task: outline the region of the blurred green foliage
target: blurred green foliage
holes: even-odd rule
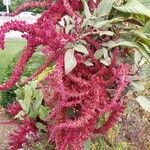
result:
[[[34,1],[38,2],[36,1],[41,1],[39,0],[13,0],[11,1],[10,10],[11,12],[15,10],[18,6],[26,2]],[[29,10],[31,9],[27,10],[25,11],[31,11],[36,14],[36,13],[40,13],[44,10],[40,8],[35,8],[33,9]],[[0,11],[6,11],[6,7],[4,6],[2,1],[0,1]]]
[[[44,59],[43,54],[42,56],[40,52],[36,52],[32,57],[30,61],[29,61],[23,74],[23,76],[30,76],[44,61]],[[7,105],[11,102],[15,100],[16,95],[14,91],[18,88],[16,86],[6,91],[1,92],[1,99],[0,104],[5,107],[7,107]],[[9,80],[7,79],[11,76],[12,70],[14,67],[18,59],[19,54],[20,56],[20,51],[12,60],[8,66],[6,70],[6,72],[1,81],[1,83],[6,82],[4,81]]]
[[[0,1],[0,11],[4,11],[5,10],[5,6],[4,6],[2,1]]]

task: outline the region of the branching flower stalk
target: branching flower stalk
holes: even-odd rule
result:
[[[103,64],[100,60],[95,57],[95,52],[101,49],[103,43],[111,40],[117,38],[117,36],[107,35],[101,37],[99,34],[104,31],[98,29],[96,31],[91,27],[82,27],[82,24],[85,18],[83,14],[84,8],[83,3],[79,0],[58,0],[55,2],[33,2],[24,4],[17,9],[11,16],[17,15],[22,11],[28,8],[45,7],[46,9],[36,23],[32,24],[32,25],[22,21],[14,21],[6,23],[0,29],[0,47],[4,50],[4,39],[5,33],[11,30],[19,31],[23,33],[23,37],[27,40],[27,45],[21,55],[12,73],[12,75],[8,81],[0,86],[0,90],[7,90],[15,85],[19,80],[24,70],[25,66],[34,53],[37,46],[42,45],[42,51],[47,58],[42,66],[25,81],[22,84],[26,83],[33,79],[49,66],[49,64],[54,63],[55,67],[54,71],[47,76],[40,82],[45,101],[45,105],[49,107],[52,110],[44,121],[47,126],[47,132],[50,141],[56,144],[56,150],[82,150],[85,141],[95,135],[105,134],[113,125],[124,110],[124,108],[121,100],[122,94],[129,82],[128,80],[129,68],[122,60],[118,64],[118,59],[122,52],[121,48],[117,47],[111,50],[111,61],[109,65]],[[29,132],[33,132],[36,136],[37,129],[33,121],[26,116],[23,123],[20,127],[19,131],[11,136],[10,149],[12,150],[22,148],[25,143],[27,144],[26,136]],[[64,25],[60,26],[63,17],[71,17],[74,21],[74,28],[68,32],[65,31],[67,24],[66,19]],[[66,73],[66,64],[70,66],[71,56],[69,60],[65,60],[68,50],[71,54],[73,52],[73,57],[75,65],[70,71]],[[100,0],[89,0],[88,5],[92,13],[100,3]],[[97,127],[97,120],[106,113],[110,113],[107,121],[99,127]],[[78,44],[81,46],[77,48],[72,48],[72,45]],[[11,110],[11,114],[16,112]],[[84,52],[81,51],[84,46]],[[21,107],[16,106],[18,110]]]

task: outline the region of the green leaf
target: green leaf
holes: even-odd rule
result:
[[[24,95],[24,101],[27,101],[30,105],[30,103],[32,99],[33,90],[31,85],[26,85],[24,88],[25,97]]]
[[[94,53],[94,55],[96,59],[100,59],[100,62],[107,66],[109,66],[111,63],[111,58],[109,57],[108,50],[107,49],[103,47],[102,49],[98,50]]]
[[[112,40],[108,41],[110,42],[106,42],[102,43],[102,46],[105,47],[109,48],[110,47],[115,44],[116,44],[116,42]]]
[[[18,87],[17,91],[16,89],[15,92],[15,93],[18,99],[23,99],[24,97],[24,88],[22,87]]]
[[[150,50],[148,46],[143,43],[138,42],[139,46],[139,48],[138,46],[139,50],[143,56],[144,56],[146,60],[150,62]]]
[[[87,49],[84,45],[80,44],[76,44],[78,45],[75,45],[74,50],[77,50],[75,51],[79,52],[86,54],[90,54],[89,53]]]
[[[141,60],[142,56],[140,52],[139,51],[135,51],[134,54],[134,62],[135,66],[139,66],[138,65]]]
[[[35,90],[34,93],[35,98],[36,98],[33,103],[33,108],[35,111],[39,109],[42,103],[43,97],[43,95],[41,91],[39,90]]]
[[[109,20],[104,20],[106,21],[101,21],[97,22],[94,26],[96,28],[100,28],[109,27],[111,23],[111,21]]]
[[[89,66],[93,66],[93,63],[89,61],[85,61],[84,63],[85,65],[91,67]]]
[[[110,31],[103,31],[98,35],[102,36],[105,35],[109,36],[113,36],[114,34],[114,32]]]
[[[84,10],[85,17],[89,19],[92,15],[91,14],[89,7],[86,1],[84,0],[83,0]]]
[[[143,46],[147,53],[150,53],[150,49],[147,44],[141,43],[143,42],[137,42]]]
[[[118,46],[123,46],[135,48],[138,48],[137,43],[128,41],[118,41],[114,42],[113,44],[113,41],[110,45],[108,41],[109,50],[110,49],[111,49]],[[107,44],[106,43],[106,45],[107,45]]]
[[[143,84],[139,82],[132,82],[131,85],[133,86],[133,90],[137,92],[140,92],[145,90],[145,88]]]
[[[68,33],[74,28],[74,25],[72,24],[70,24],[66,26],[65,29],[65,33],[69,34]]]
[[[94,53],[95,58],[98,59],[102,58],[103,54],[103,53],[102,49],[98,50]]]
[[[67,25],[71,23],[72,24],[76,23],[75,22],[75,20],[70,16],[66,15],[62,18],[66,21]]]
[[[149,35],[150,37],[150,21],[148,21],[145,25],[144,29],[144,33]]]
[[[142,32],[138,30],[132,30],[128,33],[130,33],[142,39],[149,40],[150,40],[150,38],[147,37],[146,34],[145,34]]]
[[[147,8],[150,9],[150,0],[137,0],[142,4]]]
[[[100,59],[100,62],[107,66],[109,66],[111,63],[111,59],[108,57],[104,59]]]
[[[36,81],[31,81],[29,85],[27,86],[31,86],[31,87],[33,91],[37,88],[38,82],[39,81],[34,80]]]
[[[39,109],[39,117],[43,120],[47,117],[50,111],[49,108],[46,107],[42,105],[41,106]]]
[[[114,18],[110,20],[101,21],[97,22],[94,26],[96,28],[104,28],[105,26],[105,28],[110,26],[116,23],[124,21],[124,18],[122,17],[117,17],[119,18]]]
[[[30,107],[29,103],[27,101],[23,100],[18,100],[18,101],[22,108],[25,112],[27,115],[29,113]]]
[[[102,0],[99,4],[96,10],[97,11],[93,13],[95,14],[99,17],[97,18],[101,18],[101,17],[109,15],[110,12],[113,6],[113,0]]]
[[[143,96],[138,96],[136,99],[136,100],[144,110],[150,112],[150,100],[149,100]]]
[[[37,122],[36,125],[37,128],[41,130],[45,130],[46,128],[46,126],[39,122]]]
[[[94,16],[89,17],[91,18],[87,18],[83,19],[83,23],[81,24],[81,28],[85,27],[86,25],[87,29],[89,27],[93,27],[96,22],[97,22],[97,18]]]
[[[100,58],[100,62],[107,66],[109,66],[111,63],[111,58],[110,58],[108,53],[108,49],[104,48],[102,49],[101,50],[103,54],[103,59]]]
[[[86,142],[84,144],[84,150],[90,150],[91,143],[92,143],[90,139],[86,140]]]
[[[33,110],[31,109],[29,114],[28,114],[31,118],[36,119],[38,115],[38,110]]]
[[[72,49],[68,49],[65,54],[65,74],[67,74],[71,72],[77,64],[76,58],[75,58],[74,54],[74,50]]]
[[[148,51],[149,50],[147,46],[145,44],[141,43],[142,44],[134,42],[126,41],[122,40],[124,41],[115,41],[117,42],[111,41],[107,43],[105,43],[102,45],[108,47],[108,49],[111,49],[118,46],[122,46],[134,48],[138,49],[145,58],[150,62],[150,55]]]
[[[121,6],[113,7],[118,10],[126,13],[130,13],[134,14],[143,15],[149,17],[150,17],[150,10],[143,6],[139,1],[135,0],[128,0],[128,1],[125,5]]]

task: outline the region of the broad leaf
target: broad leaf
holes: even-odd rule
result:
[[[18,100],[19,104],[20,104],[22,109],[24,110],[26,114],[28,114],[30,109],[30,106],[28,102],[24,100]]]
[[[31,97],[32,97],[33,92],[32,85],[26,85],[24,88],[24,94],[25,92],[24,101],[25,101],[29,103],[29,105],[32,99]]]
[[[143,96],[138,96],[136,99],[136,100],[144,110],[150,112],[150,100],[149,100]]]
[[[118,46],[123,46],[136,48],[139,46],[134,42],[126,41],[117,41],[115,42],[109,46],[109,49],[111,49]],[[109,45],[109,44],[108,43],[108,45]]]
[[[150,0],[138,0],[139,2],[149,9],[150,9]]]
[[[83,0],[84,10],[85,17],[88,19],[91,17],[91,13],[88,5],[86,1],[84,0]]]
[[[97,22],[94,26],[96,28],[103,28],[106,27],[104,28],[111,26],[113,24],[124,21],[124,18],[122,17],[117,17],[119,18],[114,18],[110,20],[101,21]]]
[[[72,24],[70,24],[66,26],[65,29],[65,33],[69,34],[68,33],[74,28],[74,25]]]
[[[103,55],[103,53],[102,49],[97,50],[94,54],[94,55],[96,59],[100,59]]]
[[[78,52],[84,53],[85,54],[89,54],[87,49],[84,45],[80,44],[76,44],[78,45],[75,45],[74,49]]]
[[[68,49],[65,54],[65,74],[67,74],[71,72],[77,64],[76,58],[75,58],[74,54],[74,50],[72,49]]]
[[[38,115],[38,110],[34,111],[36,110],[31,109],[30,113],[28,114],[31,118],[36,119]]]
[[[146,34],[145,35],[142,31],[136,30],[131,30],[130,33],[142,39],[149,40],[150,40],[150,38],[147,37]]]
[[[102,49],[103,55],[103,59],[100,59],[100,62],[107,66],[109,66],[111,63],[111,58],[110,58],[108,53],[108,49],[104,48]]]
[[[145,89],[144,85],[140,82],[132,82],[131,85],[133,86],[132,89],[137,92],[140,92],[145,90]]]
[[[137,42],[142,45],[146,51],[146,52],[150,54],[150,48],[145,44],[141,42]]]
[[[148,51],[149,50],[147,46],[146,48],[146,45],[142,43],[141,44],[135,43],[137,42],[123,41],[119,41],[113,42],[115,41],[110,41],[110,44],[109,42],[102,45],[108,47],[108,49],[111,49],[118,46],[122,46],[134,48],[138,49],[146,59],[150,62],[150,55]]]
[[[137,66],[138,66],[140,61],[141,61],[142,56],[140,52],[139,51],[135,51],[134,54],[134,65]]]
[[[39,109],[39,117],[43,120],[47,117],[50,111],[49,108],[46,107],[42,105],[41,106]]]
[[[104,35],[113,36],[114,34],[114,32],[110,31],[103,31],[98,35],[102,36]]]
[[[104,20],[106,21],[101,21],[97,22],[94,26],[96,28],[100,28],[109,27],[111,22],[110,20]]]
[[[37,122],[36,125],[37,128],[41,130],[46,130],[46,126],[40,122]]]
[[[42,104],[43,96],[42,92],[39,90],[35,90],[34,93],[34,95],[36,99],[35,99],[33,104],[33,108],[35,111],[40,108],[41,104]]]
[[[18,99],[23,99],[24,97],[24,88],[22,87],[18,87],[17,91],[16,89],[15,92],[15,93]]]
[[[145,25],[144,32],[146,35],[150,36],[150,21],[148,21]]]
[[[111,63],[111,58],[109,57],[108,50],[107,49],[103,47],[102,49],[98,50],[94,53],[94,55],[96,59],[100,59],[100,62],[107,66],[109,66]]]
[[[149,47],[145,44],[141,42],[138,42],[139,47],[138,48],[141,53],[145,58],[146,60],[150,62],[150,51]]]
[[[105,65],[108,66],[111,64],[111,59],[108,57],[104,59],[100,59],[100,62]]]
[[[99,4],[95,13],[93,14],[96,14],[98,18],[102,18],[101,17],[109,15],[110,12],[112,8],[113,4],[113,0],[102,0]]]
[[[137,0],[128,0],[128,1],[125,5],[121,6],[113,7],[118,10],[126,13],[130,13],[134,14],[143,15],[149,17],[150,17],[150,10],[145,7]]]

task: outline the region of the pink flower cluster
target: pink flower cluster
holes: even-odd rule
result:
[[[27,45],[22,53],[10,78],[6,83],[0,85],[0,90],[6,90],[14,86],[17,81],[19,81],[21,75],[27,63],[32,56],[37,46],[41,45],[43,46],[42,51],[47,58],[44,64],[23,83],[26,83],[42,72],[50,63],[54,62],[56,67],[53,73],[49,74],[47,78],[43,81],[41,81],[45,101],[52,111],[46,119],[47,126],[48,128],[49,140],[56,143],[56,149],[61,150],[69,149],[70,150],[82,150],[85,141],[96,134],[104,134],[110,129],[117,120],[124,108],[121,99],[122,94],[129,82],[128,81],[129,67],[124,63],[118,64],[117,61],[121,50],[118,47],[114,48],[111,63],[108,67],[95,58],[94,53],[101,48],[103,42],[109,41],[110,37],[99,38],[94,33],[90,34],[92,29],[84,32],[84,36],[81,35],[81,25],[83,20],[82,15],[78,15],[83,11],[81,0],[58,0],[55,2],[37,2],[25,4],[18,8],[15,14],[17,14],[24,9],[36,7],[45,7],[47,8],[37,22],[31,25],[24,22],[14,21],[6,24],[0,28],[0,47],[4,49],[4,35],[11,30],[16,30],[24,33],[23,37],[27,39]],[[89,55],[85,56],[81,53],[75,52],[75,56],[77,61],[77,64],[73,71],[66,75],[64,72],[64,55],[67,50],[66,47],[68,43],[74,43],[78,41],[79,37],[87,43],[85,46],[87,48]],[[16,134],[12,136],[10,145],[16,145],[16,147],[13,146],[14,149],[20,148],[20,145],[25,141],[24,135],[31,130],[31,131],[35,132],[35,128],[30,121],[27,121]],[[66,14],[74,18],[76,23],[75,31],[72,33],[66,34],[63,26],[60,26],[59,22]],[[109,116],[105,123],[98,127],[97,126],[97,120],[107,113]],[[92,12],[96,8],[100,1],[89,0],[88,4]],[[83,63],[86,61],[90,61],[93,65],[91,66],[87,66]],[[17,147],[16,143],[20,144]],[[59,31],[57,28],[59,26]]]
[[[16,115],[20,112],[19,111],[23,110],[22,109],[19,103],[17,102],[12,102],[14,103],[10,103],[7,108],[7,112],[11,115],[15,116]]]
[[[72,72],[67,75],[64,74],[63,69],[63,57],[60,58],[56,65],[55,71],[47,77],[45,86],[43,84],[43,90],[46,95],[48,95],[49,87],[51,90],[46,99],[47,105],[53,110],[47,118],[47,121],[53,120],[53,124],[49,124],[49,128],[50,140],[54,140],[59,150],[65,150],[65,148],[76,150],[81,150],[85,141],[90,137],[91,137],[95,134],[105,134],[113,125],[117,120],[121,113],[123,112],[124,108],[120,100],[122,93],[126,87],[128,83],[127,77],[129,72],[127,64],[122,64],[118,66],[114,61],[116,62],[115,58],[115,54],[113,59],[112,57],[112,64],[108,67],[101,64],[93,58],[92,63],[95,63],[95,65],[91,67],[87,67],[81,62],[79,62]],[[105,113],[109,114],[108,120],[103,124],[99,127],[97,127],[97,120],[105,114]]]
[[[21,123],[20,125],[19,123],[17,130],[14,131],[14,133],[10,134],[10,140],[9,144],[10,144],[9,150],[17,150],[23,148],[25,147],[23,146],[28,146],[32,148],[30,144],[32,143],[28,143],[28,141],[30,137],[31,133],[36,140],[38,139],[38,138],[36,134],[37,134],[37,129],[34,121],[29,119],[30,118],[25,118]]]

